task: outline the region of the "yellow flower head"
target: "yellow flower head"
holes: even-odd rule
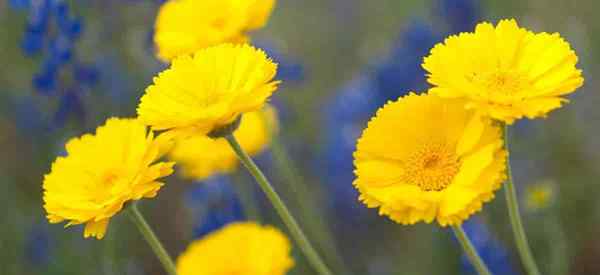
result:
[[[390,102],[376,112],[358,141],[354,159],[356,178],[353,185],[360,191],[360,200],[370,208],[380,207],[379,213],[401,224],[413,224],[420,221],[431,222],[436,219],[441,226],[460,224],[472,214],[480,210],[484,202],[491,200],[505,178],[506,156],[501,135],[501,128],[490,120],[464,109],[462,100],[450,99],[443,99],[433,95],[417,95],[412,93],[394,102]]]
[[[162,137],[155,138],[145,125],[134,119],[124,119],[112,118],[97,129],[95,135],[87,134],[70,140],[66,145],[66,156],[57,158],[52,165],[51,172],[45,175],[43,184],[45,208],[48,220],[53,224],[68,220],[67,226],[85,223],[84,237],[93,236],[101,240],[105,234],[110,218],[119,212],[125,203],[134,200],[154,197],[163,184],[157,180],[172,173],[173,162],[156,162],[169,148],[172,142]]]
[[[431,50],[431,54],[425,58],[423,66],[428,73],[428,81],[435,86],[430,92],[442,97],[466,99],[466,108],[474,109],[489,117],[510,124],[523,117],[533,118],[544,117],[552,110],[560,107],[562,103],[568,101],[560,96],[573,92],[583,84],[583,78],[576,66],[578,58],[567,42],[561,38],[559,34],[534,33],[519,27],[515,20],[501,20],[496,27],[488,23],[482,23],[477,25],[474,33],[463,33],[449,37],[444,42],[437,45]]]
[[[164,71],[154,78],[154,84],[148,87],[137,109],[140,120],[158,130],[171,130],[175,133],[182,135],[205,134],[233,123],[241,114],[261,109],[267,100],[276,89],[279,82],[273,80],[276,73],[277,65],[270,60],[263,51],[248,45],[223,44],[201,50],[192,56],[184,55],[174,60],[170,68]]]
[[[193,53],[201,49],[227,42],[238,43],[247,41],[247,32],[261,28],[265,25],[274,7],[275,0],[170,0],[161,6],[156,20],[154,41],[157,47],[159,58],[165,61],[169,61],[178,56]]]
[[[549,180],[544,180],[528,185],[526,189],[525,196],[525,205],[527,210],[531,211],[535,211],[547,208],[552,204],[555,198],[554,185],[553,181]]]
[[[177,260],[177,271],[179,275],[222,275],[241,274],[264,275],[284,275],[294,264],[293,260],[290,255],[291,249],[290,243],[286,236],[275,228],[268,226],[263,226],[250,222],[232,223],[220,230],[209,234],[205,237],[192,243],[187,249]]]
[[[170,153],[169,158],[178,163],[183,177],[199,180],[203,180],[218,173],[225,173],[233,171],[238,166],[238,158],[225,139],[215,139],[202,135],[195,135],[188,138],[181,138]],[[242,118],[239,128],[234,133],[234,135],[244,150],[252,156],[261,153],[270,144],[274,128],[277,124],[275,110],[271,107],[267,105],[263,110],[246,113]]]

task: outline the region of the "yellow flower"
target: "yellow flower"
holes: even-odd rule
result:
[[[85,223],[84,237],[93,236],[101,240],[105,234],[110,218],[119,212],[128,201],[155,197],[163,183],[156,181],[160,178],[170,175],[173,171],[173,162],[156,162],[169,149],[171,142],[167,139],[159,137],[155,138],[152,132],[148,132],[146,126],[134,119],[124,119],[112,118],[97,129],[95,135],[86,134],[78,138],[72,138],[66,145],[66,156],[57,158],[52,165],[51,172],[45,175],[43,184],[45,208],[48,220],[53,224],[68,220],[67,226]]]
[[[360,200],[371,208],[380,207],[379,213],[401,224],[413,224],[420,221],[431,222],[436,219],[441,226],[460,224],[472,214],[480,210],[483,203],[491,200],[505,178],[506,156],[501,135],[501,128],[490,120],[464,109],[462,100],[450,99],[443,99],[433,95],[417,95],[412,93],[394,102],[390,102],[377,111],[358,141],[354,158],[356,178],[353,185],[360,191]]]
[[[248,40],[246,34],[251,31],[261,28],[265,25],[274,7],[275,0],[171,0],[162,5],[158,13],[155,25],[155,33],[154,40],[157,47],[159,58],[165,61],[169,61],[178,56],[193,53],[200,49],[226,42],[241,43]]]
[[[568,100],[561,97],[574,91],[583,84],[583,78],[576,66],[578,58],[567,42],[561,38],[559,34],[534,33],[519,27],[515,20],[501,20],[496,27],[488,23],[482,23],[477,25],[474,33],[463,33],[451,36],[433,48],[430,55],[425,58],[423,66],[428,72],[428,81],[436,87],[431,89],[432,93],[445,98],[466,98],[466,108],[477,110],[485,115],[509,124],[523,117],[533,118],[544,117],[552,110],[558,108]]]
[[[188,138],[181,138],[170,153],[169,156],[173,161],[177,162],[183,176],[197,180],[203,180],[218,173],[225,173],[233,171],[238,166],[238,158],[225,139],[221,138],[217,139],[210,138],[205,135],[195,135]],[[239,127],[234,133],[234,135],[244,150],[251,156],[259,154],[270,145],[273,132],[273,127],[276,127],[276,114],[274,109],[267,105],[263,110],[247,113],[243,116]]]
[[[139,119],[156,130],[172,130],[173,134],[184,135],[205,134],[231,124],[243,113],[259,110],[263,107],[266,101],[277,88],[279,81],[273,81],[278,66],[270,60],[263,51],[248,45],[223,44],[201,50],[192,56],[182,56],[174,60],[170,68],[164,71],[154,78],[154,84],[148,87],[137,109]]]
[[[290,255],[291,249],[290,243],[286,236],[277,229],[269,226],[263,226],[250,222],[230,224],[218,231],[209,234],[205,237],[192,243],[187,249],[177,260],[177,271],[179,275],[220,275],[241,274],[264,275],[284,275],[294,264],[293,260]]]
[[[554,199],[555,194],[554,189],[554,183],[550,180],[545,180],[526,186],[526,197],[525,195],[526,203],[526,209],[531,211],[535,211],[546,208],[551,205]]]

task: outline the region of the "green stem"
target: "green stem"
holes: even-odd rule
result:
[[[295,168],[293,161],[285,147],[281,142],[278,135],[274,132],[271,144],[271,150],[276,167],[283,177],[287,188],[289,197],[292,197],[296,200],[294,206],[299,209],[300,217],[306,224],[308,234],[313,236],[318,242],[326,253],[325,257],[332,256],[329,260],[333,261],[335,269],[340,271],[345,274],[352,274],[347,269],[336,248],[335,240],[329,227],[324,223],[324,219],[314,218],[318,216],[318,194],[309,192],[305,181]],[[289,194],[290,190],[294,195]]]
[[[129,206],[128,211],[129,216],[136,225],[140,232],[148,243],[153,251],[156,255],[168,273],[170,275],[177,275],[176,267],[173,261],[157,237],[140,212],[137,206],[136,201]]]
[[[332,275],[332,273],[310,243],[296,221],[287,208],[266,177],[253,161],[241,147],[233,135],[230,134],[224,137],[229,143],[241,161],[255,179],[287,227],[293,237],[296,241],[308,260],[318,273],[322,275]]]
[[[481,258],[461,226],[460,225],[451,226],[455,235],[459,241],[463,249],[469,260],[475,268],[479,275],[491,275],[491,273]]]
[[[508,136],[508,126],[504,125],[504,145],[506,150],[509,154],[507,158],[507,180],[505,184],[505,196],[512,228],[517,248],[522,262],[526,270],[529,275],[540,275],[540,273],[529,246],[523,225],[519,209],[517,196],[513,180],[510,162],[510,158]]]

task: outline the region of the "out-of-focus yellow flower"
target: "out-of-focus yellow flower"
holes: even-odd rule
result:
[[[581,71],[576,68],[578,58],[567,42],[561,38],[559,34],[534,33],[519,27],[515,20],[501,20],[496,27],[488,23],[482,23],[477,25],[474,33],[463,33],[451,36],[433,48],[430,55],[425,58],[423,66],[429,73],[428,81],[436,87],[431,89],[432,93],[445,98],[466,98],[466,108],[477,110],[485,115],[509,124],[523,117],[533,118],[544,117],[552,110],[560,107],[563,102],[568,102],[562,96],[573,92],[584,83]]]
[[[154,78],[154,84],[147,88],[137,110],[139,119],[156,130],[171,130],[172,134],[185,136],[205,134],[231,124],[243,113],[259,110],[263,107],[266,101],[276,90],[280,81],[273,81],[278,66],[271,61],[263,51],[247,45],[222,44],[217,46],[204,49],[191,56],[182,56],[174,60],[170,68],[164,71]]]
[[[506,177],[506,152],[503,148],[503,143],[500,127],[489,119],[477,115],[472,111],[465,110],[463,100],[443,99],[433,95],[417,95],[412,93],[394,102],[391,102],[382,107],[371,120],[359,139],[354,157],[356,179],[353,184],[360,191],[360,200],[370,208],[380,207],[379,213],[401,224],[413,224],[420,221],[431,222],[436,219],[441,226],[460,224],[472,214],[480,210],[483,203],[492,199],[494,194]]]
[[[156,180],[172,173],[173,162],[157,162],[170,148],[172,142],[166,138],[154,137],[153,133],[148,131],[146,126],[134,119],[126,119],[110,118],[104,125],[97,128],[95,135],[86,134],[78,138],[71,139],[66,145],[66,156],[57,158],[53,164],[50,173],[45,175],[43,185],[45,207],[48,219],[52,224],[68,220],[67,226],[85,223],[84,237],[94,236],[99,239],[104,237],[110,218],[122,209],[124,204],[132,200],[155,197],[163,183]]]
[[[241,274],[264,275],[283,275],[295,264],[290,255],[291,249],[291,243],[284,234],[274,227],[260,225],[250,222],[230,224],[218,231],[209,234],[205,237],[192,243],[177,260],[177,271],[179,275],[222,275]]]
[[[215,139],[202,135],[196,135],[186,138],[181,138],[170,153],[169,156],[173,161],[177,162],[183,177],[199,180],[203,180],[218,173],[225,173],[233,171],[238,165],[238,157],[224,138]],[[234,132],[234,136],[238,141],[243,149],[251,156],[259,154],[268,147],[271,141],[274,128],[277,124],[276,111],[267,104],[263,110],[246,113],[242,118],[239,128]]]
[[[246,33],[264,27],[275,5],[275,0],[170,0],[161,6],[156,19],[154,39],[158,53],[158,57],[164,61],[169,61],[178,56],[192,53],[204,48],[227,42],[236,43],[242,43],[248,40]]]
[[[552,181],[546,180],[531,184],[526,187],[525,201],[526,209],[531,211],[535,211],[546,208],[553,202],[554,196],[554,185]]]

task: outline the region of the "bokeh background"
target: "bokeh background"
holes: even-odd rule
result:
[[[544,119],[518,122],[511,134],[513,167],[527,233],[543,274],[600,274],[600,201],[598,197],[600,172],[599,103],[594,76],[600,56],[600,21],[594,11],[600,8],[599,2],[591,0],[431,0],[427,1],[391,0],[280,0],[267,27],[253,35],[253,42],[268,51],[280,65],[278,78],[285,81],[272,100],[281,115],[279,145],[257,158],[300,222],[337,274],[474,274],[449,230],[433,225],[400,226],[359,203],[352,185],[352,153],[356,139],[375,110],[388,100],[395,99],[409,91],[424,91],[427,87],[420,64],[432,45],[452,33],[471,30],[477,21],[516,18],[520,24],[534,31],[560,32],[576,49],[586,80],[584,87],[570,97],[572,102]],[[92,130],[110,116],[134,116],[137,101],[155,74],[166,67],[153,56],[152,33],[153,21],[161,1],[107,0],[67,1],[53,0],[0,0],[0,219],[0,274],[164,274],[160,265],[125,214],[112,220],[105,240],[83,239],[80,226],[63,229],[61,225],[48,225],[42,205],[42,178],[68,138]],[[234,185],[255,186],[246,172],[241,170],[232,175],[216,177],[206,182],[190,182],[171,175],[157,199],[141,202],[142,210],[173,257],[181,253],[189,242],[232,221],[245,219],[247,215],[241,207]],[[514,248],[503,193],[499,191],[496,199],[463,225],[495,274],[524,274]],[[262,222],[284,228],[258,190],[248,189],[247,194],[260,201]],[[289,274],[314,274],[295,247],[296,266]],[[282,160],[293,164],[293,170],[277,164]]]

